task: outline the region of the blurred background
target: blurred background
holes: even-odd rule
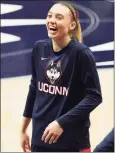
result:
[[[37,40],[44,39],[48,38],[46,29],[45,24],[45,20],[48,11],[54,2],[50,0],[49,1],[45,1],[40,0],[36,1],[10,1],[2,0],[1,3],[1,68],[1,152],[21,152],[22,150],[20,146],[20,137],[19,133],[20,123],[24,108],[29,85],[30,81],[31,73],[31,63],[30,58],[32,49],[34,44]],[[91,114],[91,125],[90,129],[91,149],[93,149],[105,136],[112,128],[114,125],[114,103],[114,89],[113,84],[114,50],[114,2],[106,1],[74,1],[76,4],[79,12],[80,18],[80,22],[82,27],[84,42],[92,51],[95,57],[97,68],[99,75],[102,91],[103,99],[103,103],[96,108]],[[31,137],[31,123],[28,131]]]

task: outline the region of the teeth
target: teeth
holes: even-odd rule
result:
[[[50,30],[56,31],[58,29],[50,28]]]

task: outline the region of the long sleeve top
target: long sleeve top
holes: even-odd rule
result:
[[[67,46],[62,49],[58,52],[54,52],[52,45],[52,41],[49,39],[43,40],[36,42],[32,52],[32,76],[29,90],[26,103],[24,112],[23,116],[30,118],[32,117],[33,124],[32,129],[32,143],[36,145],[45,147],[65,149],[76,148],[82,149],[90,146],[89,133],[90,122],[89,117],[90,113],[102,102],[102,98],[100,84],[95,62],[94,57],[92,53],[89,48],[85,45],[80,43],[73,39],[69,42]],[[50,123],[55,120],[56,120],[64,130],[57,143],[48,145],[40,140],[45,129],[48,125]]]

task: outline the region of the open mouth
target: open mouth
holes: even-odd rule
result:
[[[56,28],[49,28],[50,32],[57,32],[58,29]]]

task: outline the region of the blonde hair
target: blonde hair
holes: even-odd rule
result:
[[[69,8],[70,11],[72,15],[73,19],[76,23],[76,27],[75,28],[72,32],[72,37],[76,38],[77,41],[81,43],[83,42],[82,32],[81,27],[81,25],[79,21],[79,14],[76,7],[75,6],[72,2],[63,1],[59,1],[56,3],[64,5]]]

